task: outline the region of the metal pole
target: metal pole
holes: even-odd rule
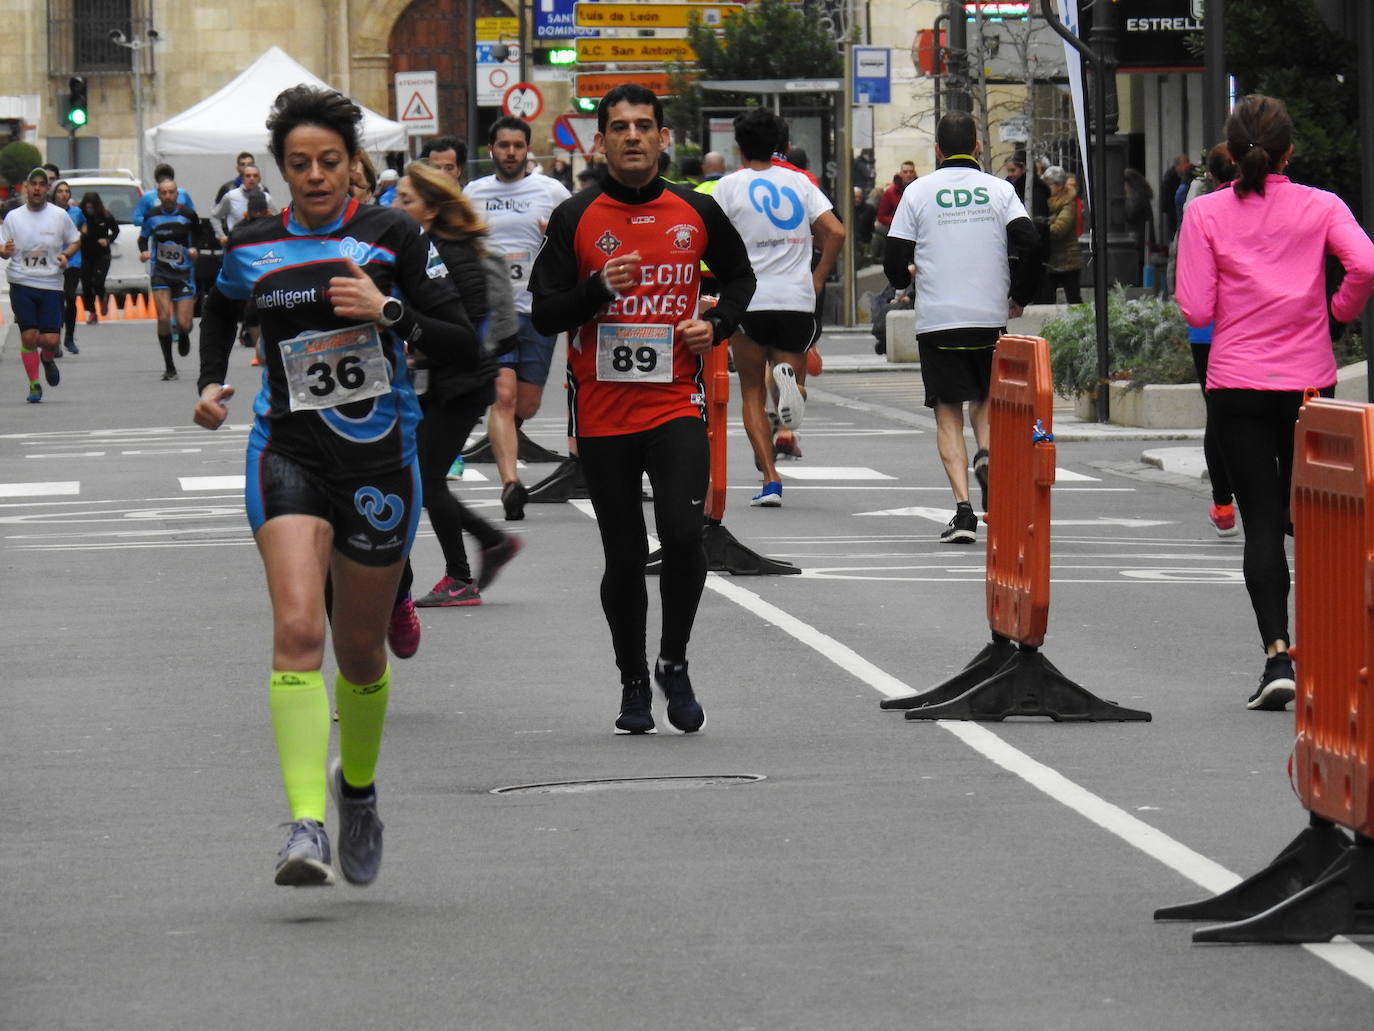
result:
[[[135,40],[133,47],[133,86],[136,127],[135,131],[139,177],[144,189],[148,188],[148,175],[146,163],[146,150],[144,136],[144,119],[142,77],[142,41]]]
[[[941,44],[941,38],[942,28],[948,40],[948,33],[949,15],[947,11],[935,17],[933,25],[933,55],[932,72],[934,103],[934,121],[937,126],[942,116],[942,80],[941,65],[945,62],[941,59],[948,49]]]
[[[467,0],[467,13],[466,17],[469,43],[467,55],[466,122],[466,129],[462,138],[470,140],[474,139],[478,126],[476,98],[477,87],[476,30],[477,5],[475,0]],[[469,154],[469,162],[475,162],[476,154]]]
[[[1202,113],[1204,143],[1209,148],[1219,141],[1229,109],[1229,82],[1226,70],[1224,39],[1224,0],[1205,0],[1204,31],[1203,109]]]
[[[844,220],[846,231],[840,256],[841,306],[840,319],[842,326],[851,327],[856,324],[855,237],[853,190],[854,133],[853,112],[854,105],[853,88],[854,72],[852,40],[847,38],[842,43],[844,84],[838,95],[841,106],[839,132],[841,145],[838,149],[836,198],[846,216]]]
[[[968,93],[967,20],[961,0],[952,0],[948,6],[949,28],[949,48],[947,102],[948,110],[972,112],[972,99]]]
[[[1374,8],[1367,2],[1351,2],[1346,9],[1355,8],[1353,29],[1356,42],[1358,85],[1361,130],[1360,134],[1363,223],[1367,231],[1374,235]],[[1374,302],[1365,308],[1362,320],[1362,338],[1367,359],[1374,365]],[[1374,403],[1374,380],[1368,384],[1368,400]]]
[[[526,0],[517,0],[518,31],[519,43],[519,81],[523,83],[528,81],[526,74],[527,53],[526,40]]]

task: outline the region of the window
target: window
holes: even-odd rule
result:
[[[144,13],[148,0],[47,0],[49,28],[49,74],[57,78],[74,74],[128,73],[133,68],[134,51],[110,41],[110,33],[117,29],[130,38],[144,34],[151,23]],[[143,71],[151,71],[152,54],[143,54]]]

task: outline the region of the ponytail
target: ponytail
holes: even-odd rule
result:
[[[1253,192],[1263,197],[1266,176],[1277,169],[1292,142],[1293,126],[1283,101],[1257,94],[1246,97],[1236,105],[1227,120],[1225,130],[1228,150],[1237,167],[1237,178],[1233,186],[1238,196],[1244,197]]]

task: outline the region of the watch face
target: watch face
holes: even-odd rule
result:
[[[382,304],[382,315],[385,320],[389,322],[393,322],[398,321],[403,313],[403,307],[401,302],[395,298],[389,298]]]

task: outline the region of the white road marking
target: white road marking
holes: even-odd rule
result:
[[[786,479],[809,480],[893,480],[897,478],[867,467],[837,467],[796,465],[779,469],[780,474]]]
[[[179,477],[179,483],[183,491],[223,490],[242,490],[245,486],[246,479],[244,475],[225,475],[221,476],[199,476]]]
[[[80,494],[80,481],[52,481],[47,482],[13,483],[0,483],[0,497],[24,497],[69,496]]]
[[[1100,478],[1087,475],[1076,472],[1060,467],[1056,467],[1056,482],[1101,482]]]
[[[1137,529],[1168,525],[1172,525],[1174,521],[1105,517],[1092,519],[1080,520],[1067,520],[1051,519],[1051,525],[1058,527],[1119,527]],[[920,517],[942,525],[948,524],[951,509],[916,506],[899,508],[855,513],[856,516]]]
[[[89,451],[87,452],[38,453],[26,454],[25,459],[56,459],[75,458],[102,457],[107,453],[103,451]]]
[[[484,482],[488,482],[489,478],[483,473],[465,464],[461,479],[463,483]]]

